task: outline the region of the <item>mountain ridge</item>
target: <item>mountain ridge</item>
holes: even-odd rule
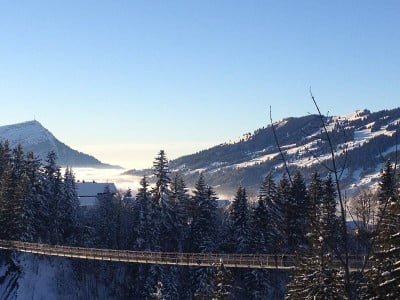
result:
[[[8,125],[0,126],[0,140],[5,141],[7,140],[12,148],[20,144],[22,145],[25,152],[32,151],[43,161],[46,157],[48,152],[53,151],[57,154],[58,162],[61,166],[82,167],[107,168],[122,168],[120,167],[107,164],[100,161],[92,156],[73,149],[59,140],[46,128],[37,120],[32,120]]]
[[[189,186],[193,185],[200,173],[204,173],[208,183],[216,188],[219,193],[231,194],[241,185],[256,193],[263,178],[268,172],[272,172],[277,179],[284,172],[283,167],[273,134],[272,127],[268,125],[231,141],[175,159],[170,162],[170,167],[173,172],[181,172]],[[361,188],[375,184],[381,167],[386,159],[395,160],[395,153],[396,137],[399,133],[400,115],[400,107],[395,109],[372,112],[366,109],[358,110],[346,115],[338,116],[324,116],[329,133],[334,144],[339,167],[345,164],[341,180],[344,188],[351,192]],[[323,176],[327,176],[330,159],[328,144],[325,140],[319,115],[307,115],[300,117],[290,117],[274,123],[280,144],[287,161],[291,173],[298,169],[302,171],[306,180],[310,177],[312,172],[316,170]],[[151,170],[131,171],[126,174],[149,174]]]

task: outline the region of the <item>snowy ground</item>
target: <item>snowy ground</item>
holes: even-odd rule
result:
[[[99,282],[93,274],[84,274],[83,277],[77,277],[73,270],[72,261],[69,259],[20,253],[16,253],[12,258],[18,264],[19,271],[10,273],[4,282],[0,280],[0,299],[19,300],[42,300],[65,299],[116,299],[109,294],[110,289]],[[10,268],[10,264],[0,265],[0,278]]]

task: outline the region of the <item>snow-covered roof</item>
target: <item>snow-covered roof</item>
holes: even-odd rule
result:
[[[107,186],[111,193],[116,193],[117,191],[116,187],[114,183],[107,183],[87,182],[83,182],[81,183],[77,183],[77,189],[79,198],[80,197],[95,197],[99,194],[104,193],[104,192]]]
[[[219,198],[216,202],[217,206],[217,208],[224,208],[228,206],[229,206],[230,202],[231,204],[230,200],[220,199]]]
[[[98,204],[98,200],[97,197],[79,197],[80,206],[91,206],[96,205]]]

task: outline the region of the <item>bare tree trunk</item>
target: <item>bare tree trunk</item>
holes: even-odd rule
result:
[[[293,183],[288,167],[287,162],[284,155],[279,143],[279,141],[276,132],[275,127],[273,123],[272,117],[272,113],[271,106],[270,107],[270,119],[271,127],[273,131],[275,142],[277,146],[282,160],[291,185],[292,187]]]
[[[350,277],[349,258],[348,239],[346,219],[346,214],[345,207],[341,191],[340,182],[338,171],[336,163],[335,152],[329,133],[327,130],[324,118],[314,97],[310,88],[310,94],[313,102],[318,112],[324,132],[326,136],[329,146],[331,156],[332,166],[333,171],[335,178],[336,187],[338,195],[340,207],[340,211],[342,227],[342,235],[344,246],[344,257],[343,266],[345,273],[345,288],[349,299],[353,299],[352,293]]]

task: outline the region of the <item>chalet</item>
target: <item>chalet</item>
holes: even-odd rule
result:
[[[98,196],[104,193],[107,189],[113,194],[117,193],[116,187],[114,183],[107,183],[87,182],[77,182],[77,188],[78,196],[80,203],[80,207],[87,208],[95,207],[98,203]]]

